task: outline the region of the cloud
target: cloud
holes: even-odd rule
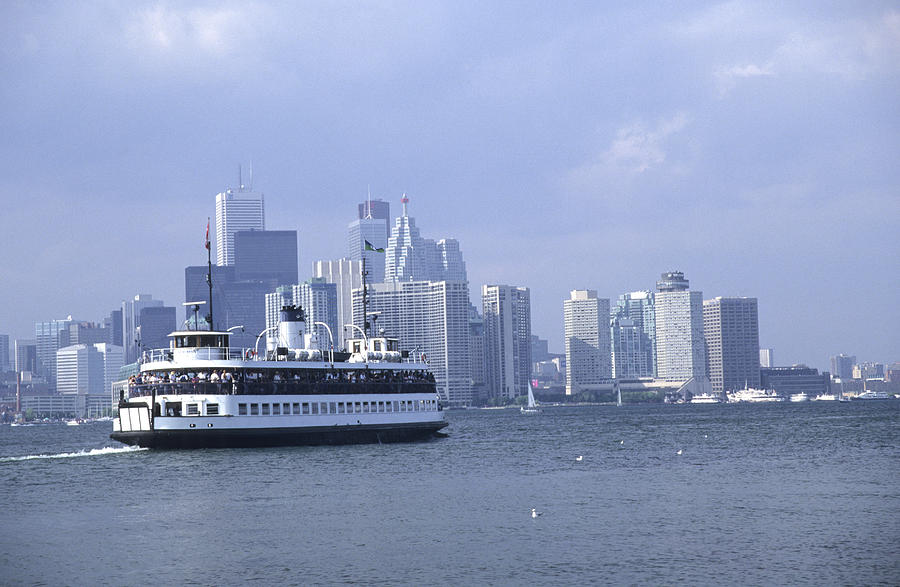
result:
[[[720,97],[724,96],[734,88],[740,80],[758,77],[773,76],[774,74],[773,63],[768,63],[763,66],[756,65],[751,63],[746,65],[735,65],[728,67],[723,67],[716,70],[715,75],[716,80]]]
[[[667,159],[666,144],[670,137],[685,129],[689,123],[689,117],[680,111],[670,118],[659,121],[655,127],[649,128],[645,123],[640,121],[620,128],[609,145],[592,160],[568,173],[565,182],[574,189],[585,188],[592,189],[604,184],[620,184],[651,170],[663,167]]]
[[[153,51],[159,54],[183,54],[195,51],[210,55],[223,56],[237,51],[245,42],[254,38],[260,32],[256,22],[262,14],[262,8],[253,4],[246,4],[239,8],[232,6],[212,8],[187,8],[158,4],[137,12],[126,27],[128,38],[132,47]]]

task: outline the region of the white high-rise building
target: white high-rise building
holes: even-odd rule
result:
[[[57,391],[61,394],[94,395],[110,395],[113,381],[117,380],[119,370],[124,364],[122,347],[107,343],[98,343],[94,344],[77,344],[64,347],[57,351]]]
[[[640,326],[633,320],[629,318],[613,318],[610,329],[611,333],[613,354],[613,377],[620,379],[631,379],[643,377],[649,377],[653,370],[647,366],[648,354],[645,349],[643,333]]]
[[[424,356],[434,376],[438,391],[443,399],[453,405],[468,405],[472,403],[472,381],[469,348],[468,283],[460,281],[394,281],[368,285],[367,301],[369,320],[373,327],[370,333],[399,339],[400,347],[414,355]],[[354,324],[363,328],[363,289],[353,289]],[[358,333],[347,332],[347,338],[358,338]]]
[[[69,316],[63,320],[53,320],[35,323],[36,362],[37,374],[44,376],[51,387],[55,385],[57,378],[57,350],[69,345],[69,325],[76,321]]]
[[[609,380],[612,376],[612,369],[609,318],[610,304],[609,299],[598,299],[596,290],[572,290],[569,299],[564,301],[566,368],[566,394],[570,395]]]
[[[245,190],[243,185],[237,190],[230,189],[216,195],[216,263],[220,266],[235,265],[234,240],[234,233],[238,231],[257,230],[265,230],[264,197],[262,193]]]
[[[482,285],[482,294],[486,366],[486,385],[490,397],[510,398],[527,394],[531,376],[531,331],[530,290],[526,287],[520,287],[504,285]]]
[[[694,377],[706,378],[705,343],[703,337],[703,307],[702,292],[688,290],[689,284],[681,272],[670,272],[663,275],[657,286],[658,290],[654,297],[656,344],[657,377],[666,380],[687,380]]]
[[[760,383],[758,312],[757,298],[739,297],[718,297],[703,302],[704,337],[707,347],[707,368],[713,391],[718,392],[739,389],[748,385],[753,388],[759,387]]]
[[[765,368],[770,368],[775,366],[774,357],[774,350],[771,348],[760,348],[759,353],[759,366]]]
[[[404,195],[402,201],[402,215],[396,219],[385,253],[385,281],[467,281],[466,268],[457,239],[443,239],[436,241],[422,237],[414,219],[408,216],[408,198]]]
[[[638,372],[627,376],[632,377],[655,377],[655,315],[653,303],[654,293],[647,291],[636,291],[620,295],[617,300],[615,308],[611,308],[611,314],[613,331],[612,336],[615,355],[617,341],[623,341],[623,337],[617,334],[618,320],[628,319],[641,330],[640,351],[646,356],[642,358],[632,357],[626,358],[620,355],[615,361],[621,360],[639,370]],[[623,376],[617,373],[616,377]]]
[[[361,261],[356,261],[348,259],[331,260],[314,261],[312,271],[314,278],[324,278],[326,282],[335,284],[337,296],[337,332],[334,333],[336,349],[346,349],[345,341],[348,333],[344,330],[344,324],[353,323],[353,301],[352,293],[353,289],[362,287]],[[383,257],[381,253],[377,253]]]

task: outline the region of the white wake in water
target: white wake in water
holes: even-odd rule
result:
[[[0,458],[0,462],[7,462],[43,459],[61,459],[68,458],[87,457],[112,454],[118,454],[149,450],[145,448],[130,446],[124,447],[106,447],[97,449],[83,450],[78,452],[66,453],[31,455],[15,457],[4,457]]]

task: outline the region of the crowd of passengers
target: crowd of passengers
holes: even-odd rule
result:
[[[131,376],[129,380],[129,386],[136,395],[149,394],[152,387],[162,384],[183,384],[186,389],[192,384],[224,384],[239,383],[258,384],[295,382],[308,384],[351,383],[434,383],[433,373],[421,370],[318,370],[280,370],[245,370],[231,371],[227,370],[193,371],[146,372]]]

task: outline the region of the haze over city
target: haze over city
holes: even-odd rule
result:
[[[828,356],[846,352],[865,360],[891,362],[900,358],[899,275],[900,172],[896,163],[900,133],[900,11],[895,3],[745,3],[614,6],[532,3],[255,4],[227,3],[5,4],[0,58],[4,73],[0,231],[5,235],[0,275],[0,331],[19,339],[31,336],[35,321],[66,317],[97,321],[135,293],[148,293],[175,306],[184,300],[184,267],[205,263],[204,235],[217,193],[238,184],[238,166],[252,163],[254,189],[265,194],[268,229],[300,230],[300,279],[308,278],[312,261],[346,256],[346,229],[367,194],[389,201],[396,217],[402,192],[424,236],[458,238],[476,305],[483,282],[528,286],[532,293],[532,331],[563,351],[563,301],[572,289],[595,288],[603,298],[652,287],[661,272],[680,269],[705,296],[751,296],[759,299],[760,346],[774,348],[780,364],[802,363],[828,370]]]

